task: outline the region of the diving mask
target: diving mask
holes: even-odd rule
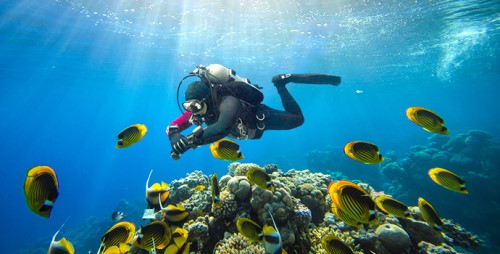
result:
[[[182,104],[185,110],[190,112],[194,114],[195,115],[204,115],[207,111],[207,105],[204,100],[199,101],[201,100],[192,99],[194,100],[189,100],[183,103]]]

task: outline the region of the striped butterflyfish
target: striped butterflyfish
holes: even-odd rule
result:
[[[154,221],[142,227],[141,228],[138,233],[138,237],[136,239],[133,243],[133,245],[138,247],[147,251],[152,251],[156,249],[163,249],[168,246],[171,239],[171,233],[169,225],[163,221]]]
[[[237,225],[238,232],[253,242],[259,242],[260,240],[259,235],[262,231],[262,228],[256,223],[250,219],[241,217],[237,220],[236,227]]]
[[[101,245],[97,253],[106,253],[106,251],[114,246],[118,247],[118,249],[123,249],[123,244],[127,244],[132,241],[135,233],[136,228],[133,223],[129,222],[122,221],[115,224],[107,230],[105,234],[101,238]]]
[[[344,153],[352,159],[365,164],[376,164],[384,161],[384,157],[380,154],[379,149],[376,145],[368,142],[360,141],[353,141],[348,143],[344,147]]]
[[[248,180],[262,189],[267,190],[273,190],[274,186],[269,175],[263,170],[255,166],[251,166],[249,170],[247,171],[246,176]]]
[[[28,170],[24,185],[24,192],[28,206],[33,212],[45,218],[49,218],[55,202],[59,195],[58,188],[58,180],[56,175],[53,169],[47,166],[36,166]]]
[[[442,221],[438,214],[435,210],[431,204],[424,199],[420,197],[418,199],[418,206],[423,217],[426,223],[434,229],[440,231],[442,231],[443,222]]]
[[[328,189],[333,202],[337,208],[341,209],[353,219],[364,224],[373,224],[377,223],[377,220],[375,212],[375,204],[369,196],[365,190],[364,190],[356,184],[349,181],[344,180],[331,183]]]
[[[106,249],[102,254],[117,254],[128,253],[128,252],[131,248],[130,244],[120,243],[119,246],[112,246]]]
[[[442,168],[433,168],[428,171],[429,176],[432,180],[439,185],[445,188],[453,191],[456,192],[464,194],[468,194],[468,191],[466,187],[466,182],[462,178],[450,171]]]
[[[378,209],[387,214],[389,214],[399,218],[409,218],[411,215],[409,210],[407,206],[401,202],[391,197],[387,196],[379,196],[375,198],[375,202],[377,206]]]
[[[220,205],[221,200],[220,199],[220,189],[217,174],[215,173],[213,173],[210,178],[211,186],[211,190],[212,202],[214,206],[219,207]]]
[[[420,107],[411,107],[406,110],[406,114],[409,120],[422,127],[424,130],[435,133],[448,135],[449,133],[448,129],[444,125],[444,120],[440,116],[428,109]]]
[[[240,147],[237,143],[232,140],[225,138],[223,138],[211,144],[210,145],[210,150],[213,156],[214,157],[221,160],[231,161],[235,161],[243,159],[244,157],[240,151]]]
[[[345,223],[351,226],[360,228],[359,227],[363,224],[357,220],[353,218],[348,214],[341,209],[339,209],[332,201],[331,209],[332,207],[332,212],[337,218],[341,220]]]
[[[337,237],[333,235],[329,234],[331,235],[325,235],[321,238],[321,242],[324,249],[328,254],[352,254],[354,253],[350,247]]]
[[[147,131],[147,129],[145,125],[141,124],[135,124],[126,128],[119,133],[117,137],[118,141],[117,142],[116,148],[123,148],[128,147],[136,143],[144,137]]]

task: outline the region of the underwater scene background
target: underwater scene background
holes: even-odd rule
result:
[[[342,76],[340,86],[286,85],[305,115],[305,124],[293,130],[266,132],[261,139],[237,141],[245,158],[239,162],[260,165],[276,164],[283,172],[293,169],[310,171],[367,183],[377,191],[383,191],[411,206],[416,206],[418,197],[424,197],[431,202],[441,217],[452,220],[483,240],[482,247],[459,250],[470,253],[498,253],[500,238],[499,140],[500,62],[500,4],[496,1],[301,1],[110,1],[20,0],[0,2],[0,67],[0,101],[2,144],[0,167],[3,177],[1,187],[3,208],[0,213],[2,253],[45,253],[54,233],[69,218],[58,237],[67,237],[79,253],[95,252],[105,231],[113,224],[111,213],[119,208],[129,217],[134,212],[123,209],[145,204],[145,181],[153,168],[152,182],[173,182],[197,170],[208,176],[215,172],[221,177],[227,174],[230,162],[214,159],[207,146],[188,151],[177,162],[170,158],[170,143],[165,134],[165,127],[180,114],[176,97],[179,81],[199,64],[218,63],[233,69],[240,75],[263,87],[264,104],[281,109],[281,102],[271,81],[272,76],[283,73],[327,73]],[[48,220],[29,211],[22,187],[27,170],[38,165],[48,165],[56,171],[59,182],[59,197]],[[428,108],[442,116],[450,132],[448,136],[429,133],[407,119],[404,111],[412,105]],[[386,159],[382,164],[367,165],[354,161],[343,154],[343,146],[354,139],[376,143]],[[464,195],[449,191],[433,183],[426,173],[431,167],[445,167],[466,179],[470,194]],[[116,149],[116,135],[126,127],[137,123],[145,124],[149,130],[143,139],[129,148]],[[132,219],[137,226],[146,224],[138,215]],[[181,86],[179,99],[182,103],[185,86]],[[92,241],[76,241],[84,236]]]

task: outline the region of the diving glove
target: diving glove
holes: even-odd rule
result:
[[[333,75],[327,74],[323,74],[312,73],[308,74],[283,74],[277,75],[272,78],[272,82],[273,82],[275,86],[283,86],[290,82],[294,83],[315,84],[322,84],[339,85],[341,82],[341,77]]]
[[[182,154],[192,147],[190,145],[188,140],[186,137],[179,134],[178,133],[178,137],[175,138],[177,139],[176,141],[172,143],[172,151],[176,154],[178,155]]]

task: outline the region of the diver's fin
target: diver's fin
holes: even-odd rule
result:
[[[276,85],[285,85],[290,82],[294,83],[317,84],[322,84],[339,85],[341,82],[341,77],[333,75],[327,74],[309,73],[311,74],[283,74],[277,75],[272,78],[272,82]]]

